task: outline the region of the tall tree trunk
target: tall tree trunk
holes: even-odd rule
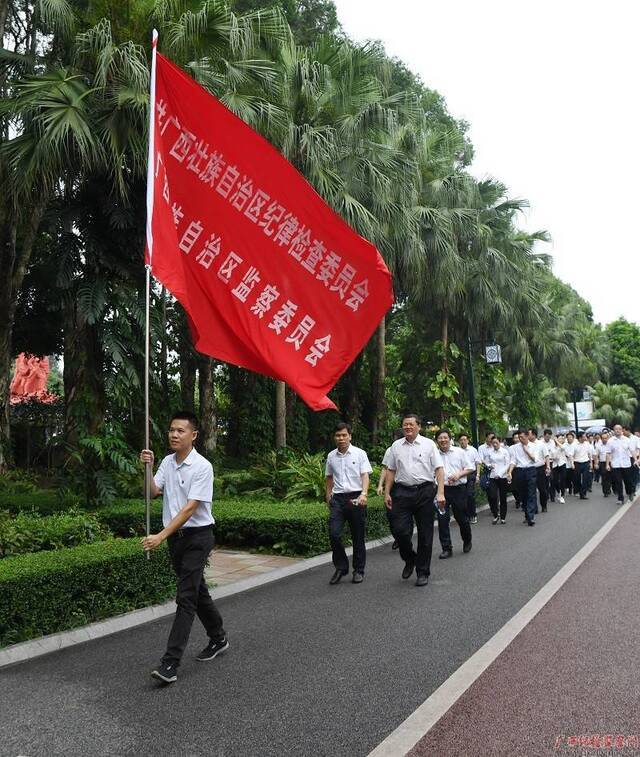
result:
[[[201,422],[199,438],[200,448],[205,457],[212,459],[215,453],[217,444],[217,421],[215,391],[215,369],[216,363],[213,359],[206,356],[199,356],[198,361],[198,383],[200,416]]]
[[[179,342],[178,350],[180,359],[180,385],[181,409],[194,412],[195,393],[197,362],[195,354],[193,349],[189,332],[187,331]]]
[[[48,193],[43,191],[33,201],[23,224],[19,224],[17,212],[10,204],[11,200],[7,193],[0,200],[0,406],[0,471],[4,471],[11,464],[10,399],[10,385],[13,371],[12,336],[18,295],[21,289],[38,231],[48,200]],[[0,164],[0,185],[6,186],[7,174],[4,164]]]
[[[168,368],[167,365],[167,297],[164,285],[161,289],[160,300],[161,298],[161,341],[160,364],[160,373],[161,393],[163,405],[166,408],[169,404]]]
[[[385,346],[386,348],[386,318],[383,317],[376,331],[375,344],[376,344],[375,357],[375,369],[373,379],[373,402],[374,406],[372,422],[372,441],[374,445],[378,443],[379,432],[382,425],[386,411],[385,389],[386,369]]]
[[[344,374],[343,379],[343,387],[344,397],[342,405],[344,419],[351,424],[354,425],[360,420],[361,406],[359,387],[360,370],[362,362],[362,353],[360,353]]]
[[[276,449],[281,449],[287,447],[287,417],[286,384],[282,381],[275,381],[275,443]]]
[[[448,357],[449,335],[449,315],[446,308],[442,310],[441,317],[441,340],[443,352],[443,364],[442,366],[444,371],[448,371]]]

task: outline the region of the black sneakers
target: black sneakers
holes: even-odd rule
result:
[[[177,681],[177,666],[174,664],[163,663],[160,666],[152,671],[151,676],[165,683],[171,683]]]
[[[228,639],[225,635],[224,639],[218,641],[210,640],[209,644],[197,655],[196,659],[199,661],[207,661],[211,660],[228,649],[229,645]]]

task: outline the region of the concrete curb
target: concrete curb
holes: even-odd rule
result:
[[[175,611],[175,602],[172,600],[162,604],[139,609],[102,621],[95,622],[77,629],[66,631],[19,643],[0,650],[0,669],[69,647],[126,630],[172,615]],[[288,577],[332,562],[332,553],[328,552],[270,572],[258,575],[213,589],[211,593],[214,600],[230,596],[261,587]],[[367,542],[366,549],[370,550],[393,542],[393,537],[389,536]],[[487,510],[490,506],[484,505],[477,508],[478,513]],[[352,547],[348,547],[346,551],[348,555],[352,555]]]

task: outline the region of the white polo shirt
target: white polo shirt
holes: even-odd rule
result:
[[[418,435],[413,442],[409,442],[405,439],[396,440],[391,447],[391,453],[388,465],[389,470],[395,471],[395,481],[406,486],[412,486],[427,482],[435,482],[435,469],[443,467],[443,462],[436,444],[428,438]]]
[[[201,455],[194,448],[181,463],[177,465],[175,453],[167,456],[163,459],[154,477],[155,484],[163,493],[163,524],[165,528],[171,521],[185,506],[189,500],[198,500],[198,506],[192,515],[181,528],[198,527],[214,524],[211,508],[214,475],[211,463]]]
[[[444,482],[446,486],[457,486],[467,484],[467,475],[463,476],[455,482],[449,483],[449,477],[455,474],[461,470],[475,467],[474,463],[468,464],[468,457],[462,448],[456,447],[450,447],[448,452],[439,451],[443,463],[444,471]]]
[[[573,470],[573,457],[578,443],[574,438],[574,441],[570,443],[566,440],[564,444],[565,453],[567,460],[567,467]]]
[[[325,476],[333,476],[332,494],[340,494],[362,491],[362,473],[372,473],[372,468],[365,451],[350,444],[345,453],[340,453],[337,448],[331,451],[328,455],[325,467]]]
[[[574,463],[585,463],[591,461],[593,451],[590,442],[587,441],[583,442],[579,442],[577,443],[574,451],[573,458]]]
[[[607,451],[610,456],[610,464],[612,468],[631,468],[631,458],[632,454],[629,443],[627,438],[623,436],[619,437],[615,436],[607,441]]]
[[[488,461],[491,466],[489,477],[493,479],[506,478],[511,462],[511,454],[509,449],[504,447],[499,447],[496,451],[493,447],[486,455]]]
[[[526,452],[524,446],[519,442],[517,445],[513,445],[509,448],[511,461],[517,468],[527,468],[534,467],[537,459],[540,453],[536,445],[533,445],[530,441],[526,446]],[[533,458],[531,460],[530,454]]]

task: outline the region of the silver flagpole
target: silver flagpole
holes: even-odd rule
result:
[[[150,374],[150,289],[151,265],[145,265],[146,277],[146,297],[145,320],[145,372],[144,391],[145,413],[145,449],[150,449],[150,403],[149,396]],[[145,482],[144,489],[146,516],[146,532],[147,538],[150,534],[151,528],[151,478],[153,474],[151,462],[145,463]],[[148,549],[146,553],[148,561],[150,558],[150,552]]]
[[[149,395],[150,373],[150,303],[151,271],[153,247],[152,221],[153,213],[154,185],[155,110],[156,78],[156,58],[158,34],[154,28],[152,35],[152,56],[150,82],[149,120],[148,151],[147,182],[147,213],[146,230],[147,254],[148,260],[145,265],[146,277],[145,336],[145,368],[144,391],[145,415],[145,449],[150,449],[150,402]],[[144,488],[146,523],[146,536],[150,536],[151,528],[151,479],[153,474],[152,463],[145,463],[145,484]],[[147,559],[150,559],[150,551],[147,549]]]

